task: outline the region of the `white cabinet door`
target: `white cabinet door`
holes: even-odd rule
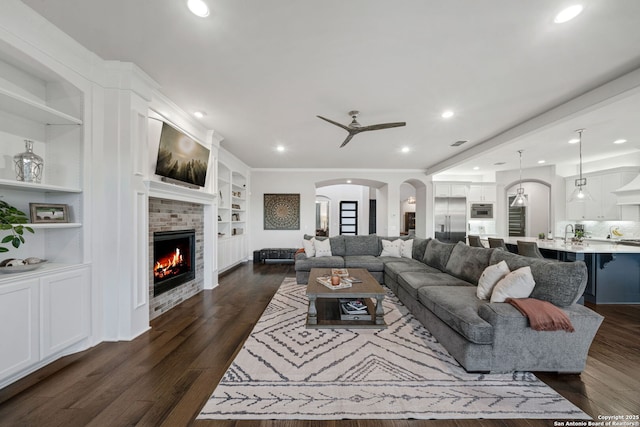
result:
[[[38,362],[40,358],[39,339],[39,297],[38,290],[39,282],[37,278],[0,286],[0,381]]]
[[[465,184],[454,184],[436,183],[434,186],[434,197],[467,197],[467,192],[468,186]]]
[[[470,202],[496,202],[496,185],[473,184],[469,186],[467,198]]]
[[[41,278],[41,301],[42,307],[41,334],[42,359],[52,355],[76,343],[89,336],[90,330],[90,276],[88,267],[83,267],[72,271],[66,271]]]

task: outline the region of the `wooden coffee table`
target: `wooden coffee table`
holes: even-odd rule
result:
[[[306,328],[386,328],[387,326],[384,320],[384,312],[382,304],[386,291],[366,269],[348,268],[349,275],[361,279],[362,283],[353,283],[351,288],[335,289],[330,289],[324,285],[317,282],[316,278],[322,276],[330,274],[331,268],[311,268],[306,294],[309,299],[309,304]],[[367,305],[370,320],[360,320],[353,316],[348,320],[341,320],[341,311],[338,298],[362,298]],[[376,299],[375,308],[370,298]]]

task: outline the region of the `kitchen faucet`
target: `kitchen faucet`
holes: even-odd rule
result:
[[[565,227],[564,238],[564,242],[566,245],[567,241],[567,234],[569,233],[568,228],[571,228],[570,232],[573,233],[574,233],[574,229],[572,224],[567,224]]]

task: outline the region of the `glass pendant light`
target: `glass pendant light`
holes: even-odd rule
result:
[[[527,207],[527,199],[524,193],[524,188],[522,188],[522,154],[523,150],[518,150],[519,155],[520,159],[520,174],[519,187],[517,190],[516,196],[510,206],[511,207]]]
[[[575,131],[579,134],[578,140],[579,144],[579,179],[575,179],[575,188],[571,195],[569,202],[582,202],[594,200],[586,187],[587,183],[587,179],[582,177],[582,133],[585,129],[579,129]]]

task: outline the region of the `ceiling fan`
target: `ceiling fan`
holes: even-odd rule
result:
[[[344,147],[356,134],[363,132],[405,126],[405,122],[384,123],[366,126],[362,126],[357,120],[357,116],[359,115],[359,111],[353,110],[348,113],[352,118],[352,122],[347,126],[342,124],[318,115],[317,117],[341,128],[347,131],[349,134],[342,144],[341,143],[340,148]]]

